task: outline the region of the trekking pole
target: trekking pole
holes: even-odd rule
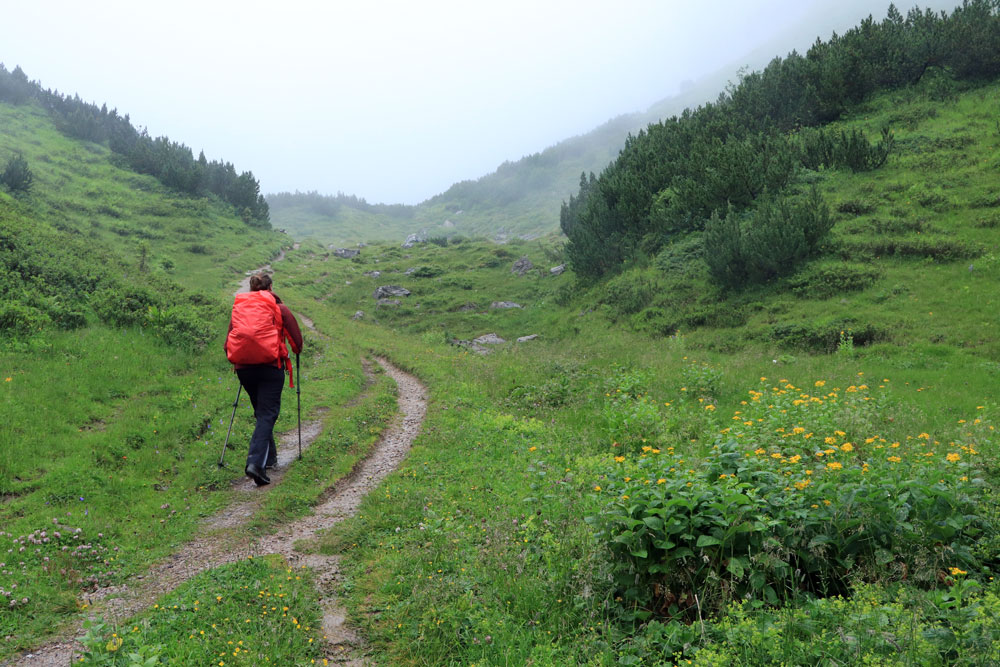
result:
[[[233,404],[233,411],[230,424],[220,458],[218,464],[219,468],[224,467],[224,459],[225,453],[231,433],[242,387],[242,383],[239,383],[236,398]]]
[[[296,385],[297,401],[298,425],[298,436],[299,460],[303,459],[302,458],[301,424],[301,384],[302,378],[299,367],[299,354],[296,352],[296,376],[298,376],[298,384]]]

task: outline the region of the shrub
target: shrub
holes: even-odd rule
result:
[[[735,287],[750,283],[764,282],[788,272],[814,252],[833,224],[828,207],[814,187],[808,198],[791,204],[787,199],[762,202],[748,217],[738,216],[731,208],[722,220],[715,214],[707,225],[704,238],[706,262],[713,280],[724,286]]]
[[[646,308],[632,316],[630,324],[634,330],[660,336],[668,336],[673,334],[678,330],[679,321],[673,317],[664,309],[655,305],[654,307]]]
[[[637,313],[645,307],[653,297],[656,287],[654,283],[636,272],[631,272],[614,277],[605,284],[601,301],[608,306],[616,317]]]
[[[862,324],[850,319],[844,320],[822,320],[811,323],[777,324],[771,327],[768,334],[769,340],[794,348],[824,353],[832,353],[839,348],[841,332],[852,331],[854,345],[859,347],[890,340],[892,328],[880,327],[870,323]]]
[[[176,305],[164,308],[151,305],[147,310],[145,321],[151,328],[153,332],[169,344],[180,347],[203,348],[211,337],[210,329],[194,310],[188,306]]]
[[[721,370],[707,364],[699,363],[693,363],[682,369],[681,378],[688,395],[697,397],[712,398],[718,396],[722,375]]]
[[[420,278],[432,278],[440,275],[445,272],[441,267],[435,266],[420,266],[414,270],[412,276]]]
[[[619,457],[600,491],[608,500],[599,514],[588,519],[607,546],[622,608],[637,609],[640,619],[655,615],[690,621],[715,614],[737,599],[756,607],[775,605],[802,597],[846,594],[855,581],[909,580],[929,587],[948,580],[956,571],[985,572],[994,556],[977,552],[977,541],[995,539],[998,531],[989,511],[989,487],[976,465],[979,443],[991,437],[982,425],[964,441],[937,448],[926,433],[892,443],[872,432],[887,407],[865,384],[811,394],[784,381],[769,387],[763,378],[759,390],[750,390],[751,400],[708,455],[701,462],[686,461],[679,455],[646,449],[638,456]]]
[[[868,200],[858,199],[852,199],[844,201],[837,205],[837,211],[843,213],[855,216],[859,216],[871,213],[877,209],[877,204]]]
[[[823,299],[849,292],[863,290],[873,285],[881,276],[881,271],[865,265],[836,264],[811,267],[801,272],[789,280],[789,286],[792,292],[801,298],[816,299]]]
[[[127,327],[145,322],[150,307],[160,307],[161,303],[160,297],[147,288],[136,285],[128,286],[112,286],[103,288],[95,293],[91,302],[93,309],[101,320],[111,325]]]
[[[26,194],[31,188],[34,180],[34,176],[29,167],[27,162],[22,153],[17,153],[7,162],[2,172],[0,172],[0,183],[3,183],[12,193],[19,194]]]
[[[605,403],[602,413],[606,437],[622,452],[639,452],[643,446],[650,446],[657,442],[664,429],[664,424],[655,402],[643,396],[637,397],[623,393],[615,395],[610,401]]]
[[[27,338],[37,333],[51,324],[51,318],[44,312],[31,306],[16,301],[0,304],[0,334],[17,338]]]
[[[917,239],[895,238],[855,239],[844,239],[840,241],[839,254],[844,260],[867,260],[886,257],[915,258],[928,258],[941,261],[949,261],[979,257],[983,252],[981,246],[970,242],[937,237],[923,236]]]
[[[799,152],[801,163],[809,169],[815,170],[822,166],[829,168],[848,168],[855,172],[869,171],[882,167],[895,147],[894,136],[887,126],[882,129],[878,143],[872,145],[863,131],[854,127],[849,132],[845,130],[838,132],[822,129],[806,128],[799,133]]]

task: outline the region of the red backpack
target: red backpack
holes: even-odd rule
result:
[[[234,364],[249,365],[279,363],[281,368],[291,370],[288,351],[284,343],[284,330],[281,312],[273,294],[265,290],[236,294],[231,319],[231,327],[226,342],[227,359]],[[290,387],[294,385],[290,374]]]

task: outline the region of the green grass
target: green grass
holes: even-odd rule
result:
[[[91,622],[84,637],[85,652],[76,665],[130,665],[139,657],[153,664],[180,665],[312,665],[321,657],[319,646],[321,638],[317,596],[308,570],[293,570],[281,556],[270,556],[222,566],[196,576],[165,597],[142,615],[119,627],[109,626],[100,621]]]

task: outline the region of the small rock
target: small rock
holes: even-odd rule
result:
[[[517,343],[522,343],[530,341],[538,338],[538,334],[528,335],[517,338]]]
[[[478,354],[483,355],[489,354],[492,350],[484,347],[472,341],[464,340],[454,339],[450,342],[458,346],[466,348]]]
[[[385,299],[389,297],[408,296],[412,293],[405,288],[393,285],[386,285],[384,286],[379,286],[375,291],[373,296],[375,300]]]
[[[493,345],[502,344],[506,342],[505,340],[494,333],[490,333],[474,339],[472,342],[481,345]]]
[[[565,270],[566,267],[564,263],[555,267],[550,268],[550,275],[556,276],[562,274]]]
[[[526,257],[522,257],[512,264],[511,272],[519,276],[523,276],[528,271],[534,267],[533,263]]]
[[[417,269],[416,267],[412,267],[404,271],[404,275],[412,275]]]
[[[371,270],[373,271],[368,271],[363,274],[365,276],[375,278],[381,276],[381,271],[375,270]]]
[[[333,253],[334,257],[349,259],[356,257],[360,254],[360,250],[353,249],[337,248]]]
[[[474,311],[478,308],[477,304],[472,302],[468,302],[457,309],[461,312],[465,312]]]
[[[495,301],[491,303],[491,308],[497,309],[501,309],[524,308],[521,305],[514,302],[506,301]]]
[[[365,313],[363,311],[359,310],[354,313],[351,319],[354,320],[361,320],[365,317]]]

